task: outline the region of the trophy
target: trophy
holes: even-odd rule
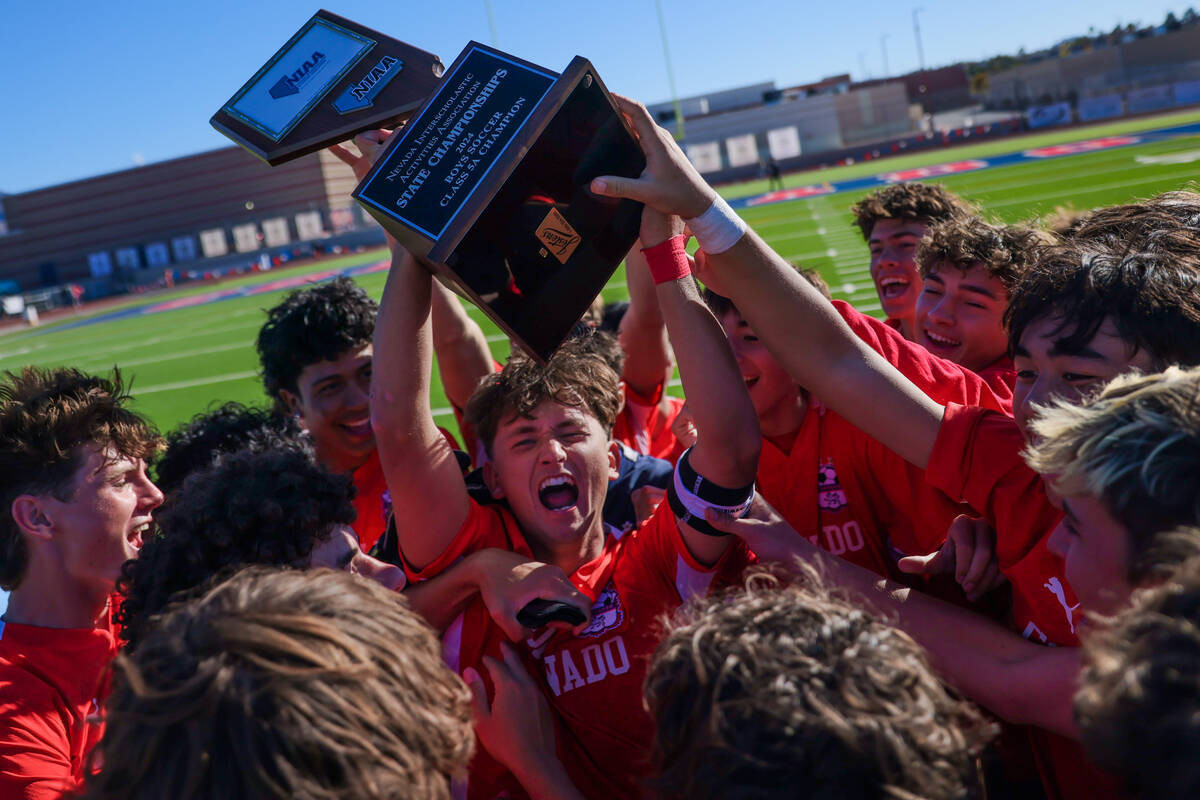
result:
[[[407,119],[352,196],[410,251],[434,265],[443,281],[475,303],[530,356],[543,363],[569,334],[638,237],[642,205],[593,195],[587,187],[597,175],[638,176],[646,165],[636,138],[589,61],[576,56],[561,75],[473,41],[441,76],[438,58],[321,10],[213,118],[214,126],[271,163],[278,163],[398,119]],[[372,90],[378,112],[337,111],[358,103]],[[276,111],[266,97],[296,89],[286,106]],[[401,68],[392,73],[387,59],[399,60]],[[359,42],[359,37],[375,41],[378,51]],[[273,138],[274,148],[263,146],[263,137]]]
[[[444,66],[437,56],[393,39],[321,9],[209,120],[215,128],[273,167],[277,165],[346,140],[363,131],[397,125],[418,108],[439,85]]]

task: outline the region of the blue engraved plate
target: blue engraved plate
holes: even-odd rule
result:
[[[316,16],[289,41],[224,108],[227,113],[277,142],[283,139],[305,116],[375,44],[374,40]]]
[[[522,64],[476,46],[462,56],[453,72],[445,74],[441,86],[416,119],[411,120],[356,193],[360,200],[373,206],[435,240],[441,237],[455,215],[465,204],[554,83],[558,75]]]

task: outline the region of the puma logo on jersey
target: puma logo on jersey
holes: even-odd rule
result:
[[[1066,599],[1066,589],[1057,577],[1051,577],[1043,586],[1052,593],[1062,607],[1066,616],[1072,634],[1075,634],[1074,612],[1079,608],[1081,604],[1077,603],[1073,606],[1069,605]]]

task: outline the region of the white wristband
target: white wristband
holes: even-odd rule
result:
[[[734,246],[742,237],[748,228],[746,224],[733,210],[724,199],[718,196],[704,213],[694,219],[684,220],[702,250],[709,254],[717,254],[722,253]]]

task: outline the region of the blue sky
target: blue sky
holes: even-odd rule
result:
[[[206,121],[320,5],[254,0],[208,0],[202,3],[137,0],[119,2],[0,0],[0,192],[18,192],[227,145]],[[919,6],[926,64],[931,66],[1045,46],[1066,36],[1129,22],[1159,23],[1169,9],[1181,14],[1186,5],[1110,0],[1011,0],[983,3],[943,0],[820,2],[786,0],[662,0],[678,93],[682,96],[772,79],[782,87],[848,71],[857,78],[882,75],[881,37],[885,36],[890,73],[898,74],[918,66],[911,11]],[[499,48],[556,71],[577,54],[590,58],[610,89],[653,103],[670,97],[654,0],[492,0]],[[326,0],[327,9],[438,54],[447,65],[470,39],[493,43],[485,0]]]

